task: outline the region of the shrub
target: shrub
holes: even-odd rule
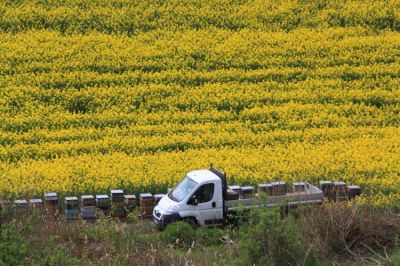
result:
[[[239,233],[239,244],[240,260],[238,263],[266,265],[295,265],[302,264],[306,255],[306,251],[302,244],[300,234],[300,226],[292,216],[288,216],[283,218],[279,207],[268,209],[254,209],[246,216],[248,220],[248,224],[242,224]]]
[[[391,210],[352,203],[348,203],[340,204],[336,203],[312,209],[308,212],[303,214],[299,219],[303,231],[307,230],[308,236],[308,240],[303,241],[319,247],[319,257],[326,257],[332,254],[341,254],[361,257],[365,254],[372,252],[370,251],[378,252],[390,247],[395,247],[397,238],[400,231],[400,217],[392,212]]]
[[[23,238],[16,234],[16,233],[12,226],[2,226],[0,229],[0,265],[19,265],[23,264],[25,258],[28,252],[28,248],[26,243],[24,242]]]
[[[77,265],[79,264],[79,260],[71,256],[68,251],[65,247],[57,247],[57,249],[52,248],[46,252],[43,262],[44,265],[65,265],[63,266],[72,265]]]
[[[196,233],[194,229],[187,223],[182,221],[178,221],[167,226],[164,231],[160,233],[160,238],[165,244],[169,244],[177,247],[186,248],[190,247],[192,244],[196,239]]]
[[[195,231],[196,239],[197,243],[201,245],[202,246],[212,246],[217,245],[221,243],[220,238],[223,236],[224,232],[222,229],[218,228],[203,228],[201,227],[196,230]]]

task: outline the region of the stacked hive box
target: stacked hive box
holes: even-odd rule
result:
[[[348,196],[346,183],[341,181],[337,182],[334,182],[334,191],[335,199],[337,202],[346,201],[348,200]]]
[[[273,188],[272,184],[259,184],[258,187],[258,191],[262,192],[269,196],[272,195],[272,188]]]
[[[228,186],[227,192],[226,197],[227,195],[227,200],[237,200],[239,199],[240,191],[240,186],[236,185],[231,185],[233,186]]]
[[[239,197],[242,199],[252,198],[254,195],[254,191],[255,191],[254,187],[250,186],[243,186],[245,187],[241,187],[240,190]]]
[[[79,208],[78,210],[79,206],[78,198],[73,196],[74,197],[65,197],[64,201],[65,211],[64,209],[65,214],[65,218],[68,220],[73,220],[78,218]]]
[[[58,198],[57,193],[54,192],[44,193],[45,203],[45,208],[47,213],[54,213],[58,212]]]
[[[334,186],[332,182],[330,181],[320,181],[320,188],[324,195],[324,196],[330,200],[334,200]]]
[[[29,206],[32,213],[34,213],[38,214],[42,213],[44,208],[44,204],[42,199],[30,199],[29,202]]]
[[[14,201],[15,205],[15,214],[20,215],[24,214],[28,214],[29,210],[29,208],[28,201],[24,199],[20,200],[16,200]]]
[[[89,220],[96,219],[96,203],[95,199],[93,195],[84,195],[82,196],[81,197],[81,215],[82,219]]]
[[[122,190],[111,190],[111,198],[112,210],[112,214],[114,217],[118,217],[122,218],[126,216],[125,206],[124,195]]]
[[[240,194],[240,186],[236,185],[231,185],[233,186],[228,186],[228,189],[230,189],[239,194]]]
[[[97,207],[101,210],[106,214],[108,214],[110,210],[110,199],[108,195],[96,195],[96,201]]]
[[[144,217],[148,217],[152,216],[152,214],[154,207],[154,198],[152,194],[148,193],[142,193],[144,194],[140,194],[139,199],[140,197],[140,211],[142,216]]]
[[[165,194],[155,194],[154,197],[154,205],[157,205],[159,201],[160,201],[162,197],[164,197]]]
[[[277,181],[279,182],[273,182],[271,183],[272,187],[272,195],[274,196],[278,196],[285,195],[286,193],[286,183],[282,181]]]
[[[137,207],[137,200],[135,195],[124,195],[124,198],[125,204],[128,210],[131,211]]]
[[[297,182],[293,183],[293,192],[298,193],[304,192],[305,190],[305,183],[303,182]]]
[[[350,199],[355,199],[356,197],[361,195],[361,189],[360,187],[355,185],[352,185],[347,187],[348,191],[349,200]]]
[[[226,196],[226,200],[238,200],[239,198],[239,193],[238,193],[235,191],[229,188],[227,190]]]

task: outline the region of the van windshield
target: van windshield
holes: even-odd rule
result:
[[[198,183],[194,181],[187,176],[176,186],[177,187],[168,193],[168,197],[174,201],[179,202],[185,199],[193,190],[198,184]]]

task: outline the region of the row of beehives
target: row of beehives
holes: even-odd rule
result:
[[[357,196],[360,196],[362,192],[360,186],[354,185],[347,185],[345,182],[341,181],[336,182],[328,181],[320,181],[319,183],[319,187],[327,198],[330,200],[341,201],[345,201],[353,199]]]
[[[266,184],[258,184],[257,189],[252,186],[237,186],[239,185],[228,186],[228,200],[232,200],[243,199],[254,197],[256,191],[265,193],[269,196],[277,196],[284,195],[291,190],[289,185],[282,181],[277,181],[279,182],[274,182]],[[299,182],[293,184],[293,189],[297,191],[305,191],[305,183]]]
[[[361,195],[361,188],[355,185],[347,186],[345,182],[320,181],[319,187],[323,192],[326,197],[331,200],[341,201],[353,199],[357,196]],[[264,192],[268,196],[280,196],[285,195],[288,193],[301,193],[305,192],[308,187],[308,183],[302,182],[296,182],[291,184],[281,181],[259,184],[257,188],[257,192]],[[227,195],[229,200],[244,199],[254,197],[256,190],[253,186],[239,186],[236,185],[232,186],[228,186],[228,191]]]
[[[96,219],[100,210],[105,214],[121,218],[126,217],[127,213],[138,207],[141,216],[148,217],[152,215],[153,208],[164,195],[165,194],[156,194],[144,193],[139,195],[139,199],[137,200],[136,195],[131,194],[125,195],[123,190],[111,190],[110,195],[82,195],[79,199],[75,196],[64,197],[64,201],[62,205],[56,192],[44,193],[44,200],[38,198],[26,200],[27,199],[20,199],[13,202],[6,200],[0,200],[0,210],[13,208],[15,214],[41,213],[54,214],[58,213],[63,210],[66,220],[72,220],[80,217],[87,220]]]

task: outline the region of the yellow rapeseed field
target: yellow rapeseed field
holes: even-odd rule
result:
[[[144,191],[163,192],[178,181],[190,170],[208,167],[211,162],[227,172],[229,183],[246,184],[278,180],[295,181],[343,180],[351,184],[360,184],[369,196],[365,199],[378,204],[400,205],[400,3],[396,1],[281,1],[259,0],[245,1],[211,0],[183,1],[77,0],[15,1],[7,0],[0,3],[0,192],[2,196],[38,195],[46,191],[57,191],[62,194],[96,193],[119,187],[132,192]]]

